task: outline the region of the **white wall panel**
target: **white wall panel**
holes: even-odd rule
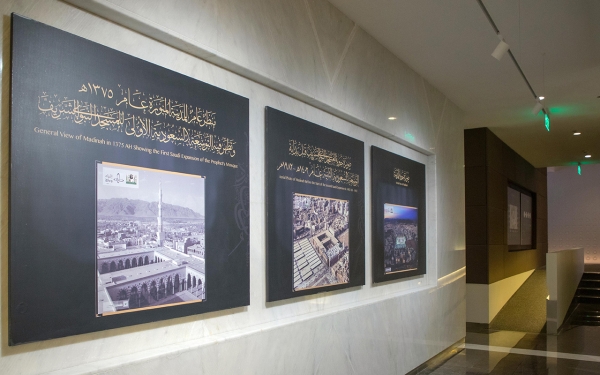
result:
[[[580,247],[584,248],[585,263],[600,264],[600,209],[600,188],[600,165],[582,165],[582,174],[578,175],[576,166],[568,167],[556,167],[548,169],[548,230],[549,252]]]

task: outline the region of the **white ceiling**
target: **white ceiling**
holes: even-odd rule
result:
[[[488,127],[504,141],[536,167],[567,165],[579,162],[600,162],[600,57],[600,0],[484,0],[485,5],[537,94],[545,96],[551,115],[551,132],[546,131],[542,115],[535,116],[530,112],[536,101],[508,55],[497,61],[491,55],[499,40],[476,0],[329,0],[338,8],[446,95],[465,112],[466,128]],[[585,150],[594,156],[591,160],[582,158]],[[572,135],[575,129],[583,133],[579,138]]]

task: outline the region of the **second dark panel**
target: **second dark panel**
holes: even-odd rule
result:
[[[274,109],[267,107],[266,112],[267,222],[267,301],[274,301],[326,291],[364,285],[364,143],[360,141]]]
[[[426,273],[426,208],[425,165],[376,147],[372,146],[372,240],[373,282],[380,282],[402,278]]]

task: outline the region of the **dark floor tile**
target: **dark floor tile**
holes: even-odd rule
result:
[[[592,375],[600,375],[600,362],[584,361],[568,359],[547,357],[543,355],[530,355],[471,349],[465,349],[459,351],[436,368],[423,370],[419,375],[478,375],[487,374],[502,375],[506,374],[511,375],[569,375],[573,374]],[[600,327],[575,326],[564,329],[558,336],[490,330],[480,325],[475,325],[468,330],[465,341],[467,345],[472,344],[487,346],[496,346],[531,350],[590,355],[600,357]]]

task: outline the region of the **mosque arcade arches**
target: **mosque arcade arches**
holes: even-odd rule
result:
[[[187,289],[187,284],[185,280],[186,268],[182,268],[174,271],[151,278],[139,280],[127,285],[117,286],[107,289],[112,300],[129,300],[129,304],[130,308],[135,308],[148,306],[157,304],[160,300]],[[198,279],[198,285],[201,285],[201,280]]]
[[[118,271],[120,270],[138,267],[151,264],[151,261],[148,255],[145,256],[137,254],[135,254],[128,256],[124,256],[117,259],[112,258],[112,260],[99,260],[99,270],[101,274]]]

